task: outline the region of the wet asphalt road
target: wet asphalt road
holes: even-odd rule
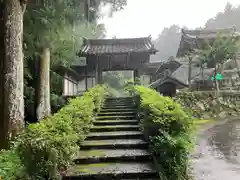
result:
[[[222,124],[216,125],[200,134],[197,141],[196,149],[193,155],[192,163],[193,173],[195,180],[240,180],[240,119],[238,120],[232,120]]]

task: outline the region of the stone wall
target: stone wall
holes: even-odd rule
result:
[[[236,116],[239,114],[240,110],[240,92],[219,92],[219,96],[218,97],[216,96],[214,91],[198,91],[194,92],[179,92],[175,98],[176,102],[177,101],[195,116],[198,117],[206,119],[213,118],[223,118],[229,116]]]

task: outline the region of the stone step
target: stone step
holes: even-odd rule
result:
[[[102,132],[117,131],[137,131],[141,128],[140,127],[139,125],[110,125],[106,126],[94,126],[91,128],[91,132]]]
[[[119,120],[123,121],[121,120],[125,121],[132,120],[137,120],[137,115],[135,116],[99,116],[95,117],[95,121],[121,121]]]
[[[116,102],[114,101],[120,102],[118,101],[126,102],[124,101],[130,102],[131,100],[131,102],[135,100],[131,98],[127,99],[125,99],[121,98],[123,99],[120,98],[118,99],[105,99],[105,102]]]
[[[135,100],[131,99],[106,99],[105,102],[132,102]]]
[[[134,101],[130,100],[121,100],[117,101],[114,100],[110,101],[106,101],[103,103],[134,103]]]
[[[128,103],[124,102],[125,103],[117,102],[110,102],[112,103],[107,102],[109,103],[104,103],[104,105],[109,105],[116,106],[114,105],[119,106],[132,106],[136,104],[132,103]]]
[[[135,104],[133,103],[104,103],[104,106],[135,106]]]
[[[136,108],[126,109],[118,109],[114,108],[116,109],[103,109],[99,112],[102,113],[109,112],[107,113],[114,112],[136,112]]]
[[[97,120],[93,122],[95,126],[96,125],[100,125],[98,126],[103,125],[138,125],[139,121],[137,120]]]
[[[127,105],[104,105],[102,108],[103,110],[108,109],[124,109],[135,108],[136,110],[136,106],[134,105],[129,106]]]
[[[116,148],[122,149],[126,148],[127,149],[137,149],[135,148],[143,149],[147,149],[148,147],[148,143],[142,139],[116,139],[112,140],[87,140],[82,143],[80,147],[81,150],[99,149],[118,149]]]
[[[121,163],[116,162],[114,163],[100,163],[81,165],[77,165],[69,169],[66,176],[62,178],[64,179],[62,180],[75,180],[79,179],[88,180],[108,180],[119,179],[117,180],[123,179],[146,178],[144,179],[151,178],[155,178],[159,177],[157,172],[154,169],[154,167],[152,163],[139,163],[135,162]]]
[[[109,103],[104,103],[104,105],[108,105],[111,106],[109,105],[114,106],[132,106],[136,105],[133,103],[129,103],[123,102],[125,103],[117,102],[113,102]]]
[[[131,96],[128,96],[124,97],[107,97],[106,100],[110,100],[123,99],[132,99],[136,98]]]
[[[152,155],[145,150],[141,149],[120,149],[112,150],[104,149],[100,149],[98,150],[92,150],[84,151],[80,151],[75,161],[76,164],[83,164],[96,163],[105,162],[103,163],[110,162],[120,162],[139,161],[144,162],[152,160]]]
[[[136,115],[136,111],[134,112],[135,111],[130,111],[128,112],[101,112],[96,115],[101,116],[123,116]]]
[[[105,104],[118,105],[134,105],[134,102],[124,102],[118,101],[120,102],[114,101],[116,102],[104,102]]]
[[[89,133],[89,134],[86,139],[87,140],[96,140],[113,139],[139,139],[143,138],[143,135],[141,131],[117,131],[113,132],[97,132],[99,133],[95,132]]]
[[[94,119],[99,120],[117,120],[115,119],[121,120],[125,120],[123,119],[128,120],[132,120],[136,119],[136,116],[129,115],[127,116],[98,116]]]
[[[102,108],[102,110],[115,109],[113,110],[124,109],[136,109],[136,108],[135,104],[134,106],[115,106],[109,105],[111,106],[106,105],[108,106],[104,105]]]

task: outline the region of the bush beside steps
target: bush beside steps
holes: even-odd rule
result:
[[[135,86],[132,90],[135,95],[139,96],[139,115],[142,129],[146,137],[150,142],[150,149],[154,157],[160,173],[161,179],[172,180],[185,180],[189,179],[188,170],[187,172],[188,166],[189,155],[192,149],[194,144],[191,136],[193,128],[193,120],[192,116],[187,113],[181,105],[176,102],[172,99],[168,97],[161,96],[158,92],[152,89],[141,86]]]
[[[10,150],[2,150],[0,153],[0,174],[4,180],[14,180],[18,179],[31,180],[59,179],[61,175],[72,162],[75,154],[79,149],[78,143],[83,141],[85,137],[92,125],[93,117],[100,109],[104,101],[105,93],[105,87],[98,85],[85,92],[83,96],[71,99],[69,103],[52,116],[42,120],[41,123],[31,124],[13,141]]]

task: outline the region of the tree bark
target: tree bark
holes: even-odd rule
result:
[[[3,16],[4,30],[4,66],[3,73],[4,71],[3,83],[4,81],[3,98],[3,133],[2,131],[3,138],[1,142],[1,148],[5,148],[8,146],[9,140],[17,135],[21,131],[24,126],[24,97],[23,93],[24,89],[24,85],[23,68],[24,70],[23,61],[23,53],[22,49],[23,33],[23,14],[26,6],[25,2],[18,0],[4,0],[4,12]]]
[[[4,58],[5,54],[4,41],[4,28],[0,28],[0,149],[4,147],[5,141],[4,125],[3,110],[3,104],[4,82],[4,72],[3,74],[4,66]],[[0,3],[0,27],[4,27],[3,14],[3,3]]]
[[[42,53],[39,60],[39,64],[38,69],[39,69],[38,82],[37,80],[38,84],[36,89],[37,103],[37,109],[36,107],[37,113],[37,117],[38,121],[42,119],[51,115],[50,96],[50,50],[47,48],[45,48]]]

